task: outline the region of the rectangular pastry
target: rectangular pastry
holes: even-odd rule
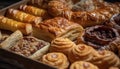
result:
[[[27,35],[31,33],[32,31],[32,25],[30,24],[19,22],[8,18],[3,16],[0,16],[0,29],[8,30],[13,32],[17,30],[20,30],[23,34]]]
[[[8,9],[7,13],[6,14],[7,17],[14,19],[18,21],[25,22],[25,23],[38,24],[42,21],[42,18],[40,17],[35,16],[21,11],[14,9]]]
[[[50,42],[54,39],[58,37],[63,37],[68,38],[72,40],[74,40],[77,36],[81,34],[83,30],[83,27],[80,25],[76,23],[70,21],[64,18],[60,17],[58,17],[51,19],[47,20],[42,23],[40,23],[40,24],[33,27],[33,36],[35,36],[36,37],[44,40]]]
[[[30,36],[27,36],[23,37],[23,38],[18,41],[20,42],[18,42],[13,46],[9,48],[9,50],[20,55],[34,59],[38,59],[36,58],[40,57],[47,52],[50,45],[49,43],[42,40],[40,40],[34,37]]]

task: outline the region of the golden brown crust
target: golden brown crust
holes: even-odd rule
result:
[[[41,60],[42,62],[55,67],[59,69],[67,69],[69,65],[68,59],[67,58],[64,54],[55,52],[51,53],[49,53],[43,56]]]
[[[99,69],[99,68],[91,63],[83,61],[79,61],[72,63],[70,67],[70,69]]]
[[[14,19],[18,21],[29,23],[33,24],[34,25],[39,24],[42,20],[42,18],[41,17],[37,17],[23,12],[15,9],[8,9],[6,16],[10,18]]]
[[[13,32],[17,30],[20,30],[23,34],[27,35],[31,33],[32,33],[32,25],[30,24],[28,24],[16,21],[3,16],[0,16],[0,28],[5,30],[9,30]]]
[[[80,45],[74,46],[74,47],[68,55],[68,57],[70,61],[70,62],[81,61],[92,61],[93,55],[93,53],[97,52],[91,47],[84,44],[78,44]]]
[[[50,52],[61,52],[67,55],[71,50],[74,46],[76,46],[74,42],[73,42],[67,38],[60,38],[62,37],[54,39],[51,43],[50,50]]]
[[[79,33],[80,35],[83,30],[82,26],[81,26],[78,24],[72,22],[64,18],[60,17],[58,17],[51,19],[47,20],[42,23],[41,23],[33,28],[37,28],[33,31],[33,33],[36,37],[37,33],[34,34],[34,32],[36,29],[40,32],[43,32],[47,34],[44,35],[42,36],[38,35],[38,38],[42,38],[46,40],[49,41],[50,41],[58,37],[62,37],[62,36],[66,37],[70,37],[71,34],[69,34],[71,31],[74,31],[74,33]],[[47,36],[47,38],[43,38],[45,35]],[[68,34],[67,36],[63,36],[66,34]]]

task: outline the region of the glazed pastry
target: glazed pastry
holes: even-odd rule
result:
[[[6,16],[10,18],[14,19],[18,21],[29,23],[30,23],[34,25],[39,24],[42,20],[42,18],[41,17],[37,17],[23,12],[15,9],[9,9],[7,12]]]
[[[46,18],[48,17],[48,14],[46,10],[38,8],[33,6],[27,5],[21,5],[19,9],[27,13],[32,14],[32,15],[41,17]]]
[[[92,61],[92,63],[96,65],[101,69],[108,69],[108,68],[113,66],[114,67],[120,67],[120,60],[113,52],[105,50],[101,50],[103,51],[98,51],[98,54],[100,55],[94,56],[94,57]]]
[[[81,26],[78,24],[72,22],[64,18],[60,17],[55,17],[57,18],[50,19],[43,22],[38,25],[34,26],[33,29],[33,35],[38,38],[43,39],[43,40],[51,42],[52,40],[58,37],[62,37],[71,39],[72,40],[77,39],[75,38],[83,32],[83,30],[82,26]]]
[[[120,23],[120,14],[116,14],[112,16],[110,20],[111,21],[109,21],[104,24],[110,27],[112,27],[118,30],[120,34],[120,26],[119,21]]]
[[[19,40],[20,41],[13,46],[12,47],[11,46],[9,50],[16,53],[21,55],[24,56],[29,57],[33,59],[35,59],[39,58],[48,51],[49,45],[50,44],[46,42],[38,39],[31,36],[25,36],[27,37],[23,37],[23,38]],[[44,49],[44,50],[43,51],[43,49]],[[42,50],[42,51],[41,52],[41,50]]]
[[[117,48],[118,44],[119,45],[120,40],[119,35],[116,29],[106,26],[100,25],[96,25],[98,26],[94,26],[86,28],[83,34],[81,35],[83,36],[78,37],[77,42],[77,44],[81,43],[85,43],[95,48],[96,49],[100,50],[101,49],[111,50],[112,51],[116,53],[118,49]]]
[[[71,63],[75,62],[76,61],[92,61],[93,55],[93,53],[97,52],[91,47],[84,44],[80,44],[78,45],[73,47],[73,48],[69,54],[68,53],[68,57]]]
[[[67,69],[69,65],[69,62],[67,58],[64,54],[56,52],[52,52],[54,53],[49,53],[43,56],[41,60],[43,63],[56,67],[58,69]]]
[[[32,33],[32,28],[31,24],[28,24],[16,21],[3,16],[0,16],[0,29],[8,30],[13,32],[17,30],[20,30],[23,34],[27,35],[31,33]]]
[[[8,37],[1,40],[5,40],[0,44],[1,48],[9,50],[8,49],[15,44],[23,37],[22,33],[18,30],[16,31]]]
[[[51,42],[50,51],[51,52],[61,52],[67,55],[71,50],[74,46],[76,46],[74,42],[73,42],[67,38],[64,38],[60,37],[55,39]]]
[[[70,69],[99,69],[99,68],[91,63],[83,61],[79,61],[72,63],[70,67]]]

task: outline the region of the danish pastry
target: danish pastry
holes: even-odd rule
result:
[[[55,67],[59,69],[67,69],[69,65],[69,62],[67,58],[64,54],[56,52],[52,52],[54,53],[49,53],[43,56],[41,60],[42,62]]]

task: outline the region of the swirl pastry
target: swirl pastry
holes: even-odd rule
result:
[[[7,12],[6,16],[10,18],[14,19],[18,21],[29,23],[30,23],[34,25],[39,24],[42,20],[42,18],[41,17],[37,17],[23,12],[15,9],[9,9]]]
[[[70,69],[99,69],[99,68],[91,63],[83,61],[79,61],[72,63],[70,67]]]
[[[60,37],[55,39],[51,42],[50,51],[53,52],[61,52],[65,54],[68,54],[74,46],[76,46],[74,42],[73,42],[67,38],[64,38]]]
[[[120,67],[120,60],[113,52],[105,50],[101,50],[103,51],[98,51],[98,55],[97,56],[93,56],[95,57],[93,58],[92,63],[96,65],[101,69],[109,69],[107,68],[114,66],[112,67],[116,66],[114,67]]]
[[[46,10],[38,8],[33,6],[27,5],[21,5],[19,9],[27,13],[32,14],[32,15],[41,17],[46,18],[48,17],[48,14]]]
[[[0,16],[0,29],[8,30],[13,32],[17,30],[20,30],[23,34],[27,35],[31,33],[32,33],[32,28],[31,24],[28,24],[16,21],[3,16]]]
[[[42,62],[55,67],[59,69],[67,69],[69,65],[68,59],[67,58],[64,54],[55,52],[51,53],[49,53],[43,56],[41,60]]]
[[[81,61],[91,61],[93,57],[93,53],[95,53],[95,50],[91,47],[84,44],[80,44],[78,45],[73,47],[73,48],[69,54],[68,53],[68,57],[70,61],[70,62]]]
[[[58,37],[62,37],[71,39],[72,40],[77,39],[75,38],[79,36],[77,35],[80,35],[83,31],[83,27],[78,24],[77,24],[66,19],[61,17],[58,17],[44,21],[38,25],[34,26],[33,29],[33,34],[34,36],[44,40],[47,41],[51,42],[52,40]]]
[[[119,35],[116,29],[106,26],[100,25],[96,25],[98,26],[94,26],[86,28],[84,34],[78,38],[77,42],[78,44],[82,42],[85,43],[86,43],[91,46],[95,48],[96,49],[103,49],[110,50],[116,52],[117,52],[117,46],[119,45],[120,39],[118,36],[119,36]]]

